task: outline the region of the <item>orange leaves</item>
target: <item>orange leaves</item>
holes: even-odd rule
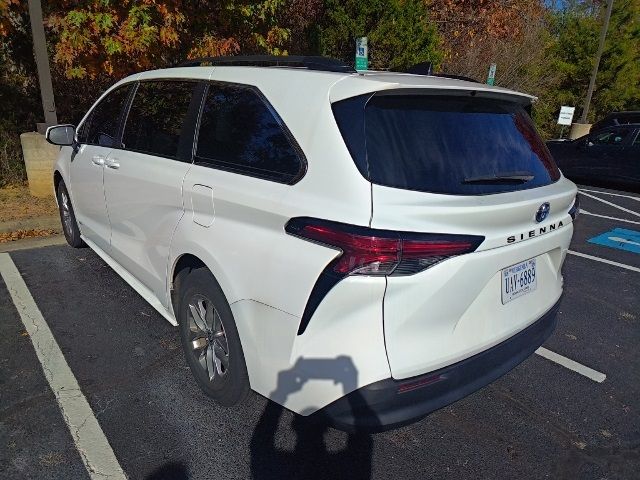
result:
[[[440,32],[443,36],[446,44],[448,39],[469,37],[481,41],[485,39],[496,38],[502,39],[517,38],[522,34],[528,21],[532,18],[542,18],[545,8],[542,0],[504,0],[500,1],[480,0],[427,0],[427,5],[432,13],[432,18],[438,23]]]
[[[157,65],[166,52],[179,44],[180,36],[186,18],[179,8],[183,2],[179,1],[158,2],[151,0],[112,2],[105,2],[101,0],[89,0],[71,10],[65,8],[53,9],[47,20],[50,30],[56,34],[53,39],[55,51],[54,59],[63,69],[68,78],[88,76],[92,78],[105,73],[112,76],[122,76],[137,70]]]
[[[118,77],[144,69],[162,67],[183,59],[186,53],[189,57],[236,54],[241,50],[257,52],[284,53],[292,31],[278,23],[285,13],[287,3],[283,0],[264,0],[253,2],[234,0],[193,2],[185,0],[123,0],[118,2],[99,0],[85,0],[78,2],[60,0],[56,3],[51,2],[48,24],[51,34],[49,40],[54,46],[56,63],[61,66],[67,77],[85,77],[94,78],[102,74]]]
[[[496,60],[495,56],[498,49],[512,44],[511,52],[519,49],[515,45],[528,44],[530,32],[538,32],[544,22],[546,12],[544,0],[425,0],[443,40],[447,68],[469,75],[472,74],[480,78],[484,77],[489,64]],[[504,74],[504,67],[499,70]]]
[[[12,13],[21,13],[27,10],[27,6],[26,1],[22,3],[18,0],[0,0],[0,37],[5,37],[9,35],[15,27],[11,17]]]
[[[190,50],[187,57],[193,59],[193,58],[213,56],[230,55],[238,53],[240,49],[238,42],[233,38],[217,38],[211,34],[207,34],[197,40],[195,45]]]
[[[40,237],[44,237],[58,234],[59,232],[53,229],[22,229],[12,232],[4,233],[0,233],[0,243],[6,243],[23,239],[28,238]]]

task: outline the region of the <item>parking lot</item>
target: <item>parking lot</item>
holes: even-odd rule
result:
[[[565,293],[560,310],[558,327],[540,354],[535,354],[500,380],[406,428],[373,435],[353,435],[309,423],[255,394],[239,408],[223,409],[200,393],[184,361],[176,328],[171,326],[92,251],[58,245],[0,254],[0,389],[0,477],[13,478],[138,478],[337,478],[414,479],[437,478],[627,479],[640,477],[640,224],[640,195],[586,187],[582,190],[582,212],[577,221],[573,242],[565,263]],[[52,391],[39,357],[55,354],[58,345],[81,394]],[[44,345],[31,338],[42,333],[38,309],[56,341]],[[15,301],[31,297],[37,307]],[[45,368],[65,368],[55,360]],[[9,269],[14,263],[19,275],[11,276]],[[82,398],[86,398],[90,410],[82,410]],[[22,278],[28,291],[17,288]],[[71,410],[59,408],[64,401]]]

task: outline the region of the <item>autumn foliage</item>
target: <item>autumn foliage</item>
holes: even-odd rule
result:
[[[276,54],[287,54],[283,46],[290,36],[288,30],[279,26],[278,21],[285,2],[279,0],[245,3],[233,1],[205,2],[174,0],[161,1],[153,0],[126,0],[115,2],[100,0],[90,0],[83,2],[56,2],[56,6],[47,17],[47,25],[56,39],[54,60],[64,68],[65,75],[70,78],[95,77],[104,73],[117,77],[135,71],[169,65],[187,58],[235,54],[242,50],[263,51]]]
[[[243,54],[318,54],[334,56],[353,63],[355,37],[368,36],[371,68],[402,70],[417,62],[431,61],[437,70],[485,80],[490,63],[498,64],[496,84],[535,94],[539,99],[534,108],[534,120],[547,136],[558,134],[554,119],[561,104],[581,107],[597,43],[604,0],[198,0],[42,0],[59,120],[74,122],[102,90],[117,79],[140,70],[168,67],[194,57]],[[37,81],[31,43],[27,0],[0,0],[0,101],[9,106],[0,122],[0,184],[5,171],[16,171],[3,167],[3,151],[14,152],[17,133],[29,128],[37,119],[39,108]],[[612,24],[596,85],[592,113],[592,119],[614,109],[640,109],[640,0],[615,0]]]

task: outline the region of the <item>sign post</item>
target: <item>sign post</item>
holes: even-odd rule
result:
[[[497,66],[494,62],[490,66],[486,83],[489,85],[493,86],[495,82],[495,77]]]
[[[51,76],[44,29],[41,4],[41,0],[29,0],[28,4],[33,41],[33,45],[43,108],[44,116],[44,124],[39,124],[38,129],[40,133],[44,133],[44,129],[48,126],[57,124],[57,117],[54,99]]]
[[[368,37],[360,37],[356,39],[355,67],[356,70],[368,70]]]

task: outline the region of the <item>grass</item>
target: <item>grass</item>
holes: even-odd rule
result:
[[[23,183],[5,186],[0,189],[0,222],[15,220],[20,220],[43,216],[58,216],[57,206],[53,197],[38,198],[30,195],[27,183]]]

